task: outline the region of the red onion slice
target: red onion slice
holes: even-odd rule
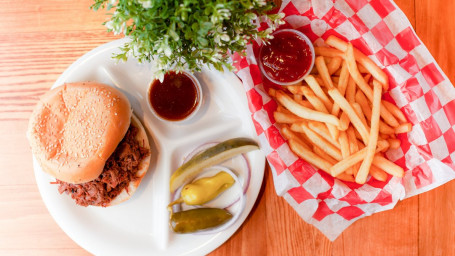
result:
[[[182,163],[183,164],[185,163],[199,153],[219,143],[217,142],[210,142],[203,144],[196,148],[187,155],[184,159]]]
[[[244,160],[246,165],[247,175],[245,179],[243,188],[243,192],[245,195],[247,191],[250,183],[251,177],[251,166],[247,157],[246,158],[246,154],[241,154]]]

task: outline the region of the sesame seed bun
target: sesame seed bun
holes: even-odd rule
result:
[[[110,86],[94,82],[82,82],[65,84],[49,91],[41,98],[31,116],[28,128],[27,135],[31,146],[32,152],[45,172],[62,181],[76,184],[94,180],[102,173],[105,163],[125,135],[130,125],[132,114],[130,103],[124,94]],[[142,135],[146,140],[147,136]]]

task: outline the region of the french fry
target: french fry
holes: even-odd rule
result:
[[[311,141],[305,134],[305,133],[302,132],[304,131],[296,131],[291,129],[291,127],[294,125],[290,125],[289,128],[292,131],[301,139],[308,145],[313,145]]]
[[[290,147],[292,151],[298,155],[301,158],[318,168],[328,173],[330,173],[329,169],[332,165],[328,162],[317,155],[310,150],[307,149],[295,140],[291,138],[288,142]]]
[[[310,103],[313,107],[316,110],[321,112],[328,113],[328,110],[324,104],[314,93],[309,87],[303,86],[300,89],[300,91]]]
[[[373,100],[373,91],[369,85],[365,81],[358,70],[354,56],[352,44],[349,43],[345,54],[346,61],[348,64],[348,68],[352,78],[360,89],[362,90],[365,95],[371,103]],[[381,107],[380,110],[381,117],[383,118],[386,123],[393,127],[397,127],[399,124],[395,118],[385,107]]]
[[[319,122],[311,121],[309,122],[308,123],[308,127],[315,132],[325,139],[333,145],[338,148],[340,148],[340,145],[338,141],[331,137],[330,133],[327,127],[323,124]]]
[[[383,90],[387,92],[389,83],[388,80],[388,76],[369,58],[361,52],[355,48],[354,53],[356,62],[357,61],[377,80],[383,85]],[[335,36],[331,35],[326,39],[325,43],[330,46],[334,47],[344,53],[348,47],[348,43],[340,39]]]
[[[334,88],[334,86],[331,78],[327,67],[324,61],[322,56],[316,57],[315,64],[323,82],[326,88],[331,89],[329,88]]]
[[[399,177],[403,177],[404,173],[404,172],[403,168],[402,168],[389,160],[379,155],[375,155],[373,161],[373,165],[377,166],[378,167],[384,171],[394,176]]]
[[[361,107],[362,111],[369,122],[370,120],[371,122],[371,115],[372,111],[367,99],[363,93],[362,91],[358,90],[355,95],[355,102],[358,103]]]
[[[272,88],[268,90],[269,95],[277,101],[278,106],[274,116],[283,137],[287,139],[292,151],[307,162],[341,180],[363,184],[369,174],[375,179],[381,181],[386,181],[389,174],[398,176],[403,175],[403,169],[386,159],[382,153],[389,149],[395,149],[400,147],[401,141],[395,137],[397,133],[409,132],[412,127],[401,110],[392,103],[381,99],[382,91],[386,91],[388,87],[388,77],[372,60],[348,43],[331,35],[325,42],[332,47],[315,47],[316,56],[315,65],[304,81],[280,89]]]
[[[379,145],[379,143],[383,143],[384,146],[378,151],[377,152],[377,153],[382,152],[386,152],[390,147],[390,146],[387,140],[383,140],[382,139],[378,140],[377,144]],[[379,148],[379,146],[377,147]]]
[[[312,104],[307,100],[303,100],[303,99],[301,100],[295,100],[296,102],[304,107],[308,108],[312,110],[314,110],[314,108]]]
[[[359,130],[354,129],[355,134],[356,138],[360,141],[362,141],[362,138],[359,132],[357,131]]]
[[[343,61],[342,68],[341,66],[340,73],[340,78],[337,84],[338,85],[338,89],[343,96],[345,95],[347,86],[350,79],[349,76],[349,72],[348,70],[346,61]],[[336,116],[338,116],[340,109],[338,105],[334,103],[333,108],[328,108],[333,110],[331,112],[331,113]]]
[[[315,110],[325,113],[329,113],[327,109],[323,103],[314,93],[311,89],[303,85],[300,89],[303,94],[312,105],[313,106]],[[338,139],[339,132],[336,126],[330,124],[326,124],[331,136],[334,140]]]
[[[379,138],[385,140],[389,139],[389,135],[387,134],[383,134],[379,132]]]
[[[380,133],[389,135],[390,136],[391,134],[392,136],[395,131],[394,129],[386,124],[382,121],[380,119],[379,128]]]
[[[276,97],[275,92],[276,94],[276,89],[272,88],[269,88],[268,93],[271,97]]]
[[[290,97],[281,91],[276,91],[276,97],[277,101],[293,113],[298,116],[306,119],[311,120],[332,124],[339,127],[339,119],[333,115],[312,110],[308,108],[304,107],[296,102]]]
[[[349,82],[351,80],[349,77],[349,72],[348,67],[345,60],[344,62],[343,60],[343,65],[341,68],[340,81],[338,81],[338,90],[340,91],[341,95],[345,96]],[[340,106],[339,106],[336,104],[334,104],[332,110],[332,115],[338,116],[338,115],[340,112]],[[355,86],[354,82],[351,86],[352,86],[356,87]]]
[[[393,127],[397,127],[399,124],[395,117],[384,107],[381,106],[380,112],[381,110],[381,116],[385,122],[389,125]]]
[[[361,164],[359,163],[356,164],[346,169],[346,171],[342,173],[345,173],[349,175],[353,175],[355,178],[355,176],[358,170],[355,170],[359,168],[356,166]],[[355,180],[355,179],[354,177],[354,182]]]
[[[328,72],[331,75],[337,71],[340,67],[343,59],[342,60],[341,56],[339,57],[333,57],[330,62],[329,62],[327,66]]]
[[[359,117],[364,125],[367,129],[368,132],[370,129],[370,128],[364,114],[363,115],[362,109],[358,103],[354,102],[351,105],[356,113]],[[340,118],[340,122],[342,123],[341,116]]]
[[[365,82],[368,84],[371,78],[371,74],[366,74],[364,77]]]
[[[387,139],[388,142],[390,146],[389,148],[392,149],[396,149],[400,147],[401,145],[401,141],[398,139],[388,138],[390,139]]]
[[[340,126],[337,128],[341,131],[346,131],[348,129],[350,122],[349,116],[345,113],[347,112],[342,112],[341,116],[340,117]]]
[[[339,136],[338,142],[339,142],[341,154],[343,159],[347,157],[351,154],[350,149],[349,141],[348,139],[347,132],[341,132]]]
[[[405,116],[401,110],[395,105],[392,103],[385,100],[382,100],[382,103],[385,108],[387,108],[390,113],[392,113],[393,116],[397,118],[400,122],[405,123],[407,122],[407,120]]]
[[[331,114],[335,116],[338,116],[341,109],[340,108],[338,104],[337,106],[336,102],[334,105],[333,103],[333,107],[331,113]]]
[[[362,161],[365,157],[367,152],[367,148],[365,147],[353,154],[334,165],[330,168],[330,172],[332,176],[336,176],[348,169],[350,167]],[[380,152],[382,150],[386,147],[388,147],[388,142],[386,141],[380,140],[382,141],[378,141],[376,152]]]
[[[319,97],[319,98],[324,104],[328,110],[332,109],[333,104],[330,100],[329,98],[322,89],[317,81],[314,76],[310,75],[309,75],[303,79],[305,80],[305,81],[314,93],[315,95]]]
[[[324,61],[327,66],[331,61],[333,57],[329,57],[323,56]]]
[[[357,63],[358,68],[360,73],[363,74],[365,74],[370,73],[359,63]],[[341,69],[339,69],[334,73],[332,74],[335,76],[340,76],[341,74]],[[316,73],[311,73],[313,74],[317,74],[317,69],[315,69],[314,66],[312,70],[314,69]],[[343,55],[342,56],[343,58]]]
[[[338,161],[342,159],[341,153],[339,149],[334,146],[330,143],[324,138],[320,136],[315,132],[311,129],[303,122],[299,123],[295,123],[291,125],[291,130],[297,130],[295,126],[299,126],[307,137],[312,143],[314,145],[316,145],[329,155]]]
[[[302,137],[290,130],[288,126],[284,126],[281,128],[281,132],[284,137],[288,140],[294,139],[292,140],[294,140],[301,144],[301,146],[305,147],[306,149],[311,150],[311,149],[308,143]]]
[[[301,88],[303,85],[301,84],[294,84],[296,85],[292,85],[286,86],[286,89],[290,90],[288,91],[290,92],[294,95],[303,95],[303,91],[302,93]]]
[[[402,133],[406,133],[411,131],[412,129],[412,124],[410,123],[405,123],[403,124],[402,124],[395,128],[395,133],[397,134]]]
[[[325,47],[314,47],[315,51],[315,55],[317,56],[332,57],[341,57],[343,56],[343,52],[339,50],[333,48]]]
[[[280,104],[278,104],[276,111],[279,112],[283,113],[292,114],[290,111]]]
[[[302,101],[303,99],[302,95],[296,94],[293,95],[294,100],[298,102],[298,101]]]
[[[356,153],[359,149],[359,148],[355,134],[355,131],[353,127],[351,125],[346,132],[347,133],[350,149],[350,154],[352,154]],[[348,168],[346,171],[348,174],[352,174],[356,175],[358,170],[360,166],[360,163],[358,163]]]
[[[357,64],[360,73],[362,74],[369,73],[369,72],[362,64],[358,63],[358,66]]]
[[[290,129],[295,132],[304,134],[304,129],[302,127],[301,123],[305,123],[307,121],[303,122],[294,123],[290,125]],[[327,133],[324,134],[329,135],[328,131],[327,129]]]
[[[350,103],[355,101],[356,87],[355,81],[350,76],[346,90],[346,100]]]
[[[371,123],[371,109],[369,105],[368,101],[362,91],[358,90],[356,93],[355,99],[357,103],[361,106],[363,112],[369,123],[370,121]],[[379,132],[383,134],[392,134],[396,131],[394,129],[386,124],[382,121],[380,119],[379,128]]]
[[[365,148],[365,144],[362,144],[364,143],[360,140],[362,139],[358,139],[356,140],[359,150]],[[382,149],[385,148],[387,148],[389,146],[388,143],[387,141],[387,143],[383,143],[383,145]],[[356,131],[355,128],[354,131]],[[360,168],[360,165],[359,166]]]
[[[291,131],[295,132],[295,134],[299,135],[300,138],[308,145],[312,145],[314,146],[310,139],[305,135],[304,130],[300,125],[300,123],[297,123],[290,125],[290,127],[289,127]],[[330,137],[330,135],[326,129],[325,137]]]
[[[290,124],[303,121],[306,120],[302,118],[295,115],[291,113],[287,113],[276,111],[273,113],[275,121],[279,123]]]
[[[337,176],[335,177],[341,180],[351,182],[355,182],[355,178],[353,176],[346,173],[342,173]]]
[[[326,161],[332,165],[336,163],[337,161],[328,155],[318,147],[316,146],[313,147],[313,152]],[[351,175],[353,174],[348,174],[345,172],[346,173],[342,173],[335,177],[341,180],[351,182],[355,182],[355,178]]]
[[[349,80],[349,72],[346,61],[343,61],[341,69],[339,81],[337,85],[338,89],[343,96],[345,95],[346,90]]]
[[[320,148],[314,145],[313,148],[313,152],[332,165],[336,163],[337,161],[326,153]]]
[[[351,126],[347,129],[346,133],[347,131],[348,140],[350,144],[350,150],[351,154],[352,154],[358,151],[359,149],[357,142],[356,136],[355,135],[355,131],[353,127]]]
[[[328,92],[331,97],[349,117],[351,122],[353,125],[359,132],[365,144],[368,144],[368,136],[369,138],[368,132],[366,128],[351,106],[347,101],[339,92],[336,88],[331,88]]]
[[[386,181],[387,179],[387,173],[382,170],[374,165],[371,165],[370,170],[370,172],[371,176],[377,180],[382,181]]]
[[[374,89],[374,97],[372,110],[371,125],[370,133],[368,142],[366,147],[367,151],[364,159],[360,167],[355,179],[356,183],[363,184],[365,183],[374,157],[378,139],[379,126],[380,110],[381,106],[382,86],[379,82],[375,82],[375,79],[373,83]]]

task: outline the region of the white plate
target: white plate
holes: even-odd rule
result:
[[[253,207],[262,183],[265,164],[264,154],[258,150],[246,154],[252,169],[252,175],[246,199],[246,207],[237,222],[228,229],[212,235],[176,234],[171,231],[168,225],[169,214],[165,206],[170,202],[169,185],[170,175],[180,164],[185,156],[197,146],[206,142],[219,141],[235,137],[245,137],[256,138],[247,104],[246,95],[238,78],[231,72],[222,73],[206,69],[196,75],[201,83],[203,92],[203,106],[194,118],[185,123],[168,123],[157,120],[150,111],[145,97],[151,78],[153,64],[140,64],[132,59],[125,63],[117,63],[111,57],[126,40],[122,39],[106,44],[91,51],[72,64],[55,83],[53,87],[69,82],[93,80],[111,85],[121,89],[128,97],[135,113],[143,122],[149,133],[152,151],[152,160],[150,169],[136,192],[130,200],[119,205],[106,208],[77,206],[68,195],[58,193],[57,186],[49,183],[55,179],[43,172],[35,159],[34,164],[36,180],[43,199],[50,213],[61,228],[77,243],[90,252],[99,255],[200,255],[207,254],[225,242],[241,225]],[[244,173],[240,172],[241,180],[244,180]]]

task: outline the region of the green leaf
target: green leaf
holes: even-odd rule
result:
[[[273,1],[266,1],[266,5],[262,5],[262,0],[117,0],[114,4],[109,0],[94,0],[90,8],[94,10],[105,9],[111,14],[109,21],[103,24],[109,25],[108,31],[124,33],[130,37],[132,42],[121,47],[121,52],[113,57],[120,61],[126,61],[131,54],[140,62],[155,60],[160,67],[156,74],[163,74],[172,68],[187,69],[194,71],[200,70],[202,66],[207,64],[218,70],[225,68],[232,69],[227,52],[238,52],[244,55],[247,43],[254,38],[266,40],[271,31],[264,31],[258,32],[255,24],[251,19],[262,16],[268,18],[272,27],[277,27],[282,17],[281,14],[267,14],[273,7]]]
[[[208,45],[208,40],[202,37],[198,37],[198,40],[202,47],[203,46],[204,47]]]

